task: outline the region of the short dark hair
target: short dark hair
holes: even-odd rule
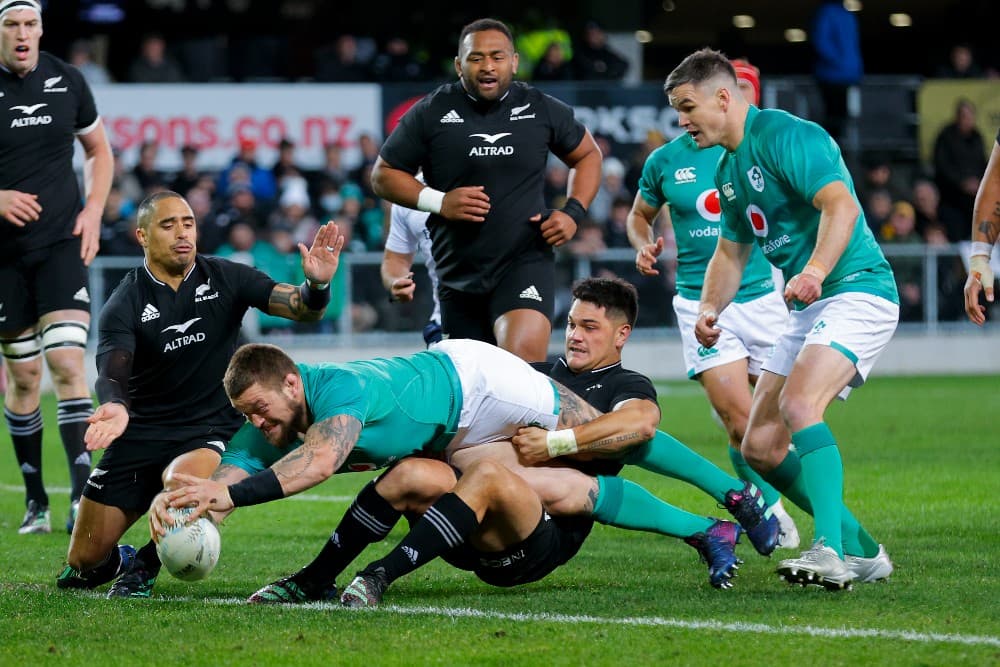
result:
[[[513,46],[513,38],[512,33],[508,26],[501,21],[490,18],[482,18],[474,21],[463,27],[458,40],[459,51],[464,40],[469,34],[486,31],[493,30],[503,33]]]
[[[279,387],[287,374],[292,373],[298,375],[299,371],[293,360],[277,346],[268,344],[252,343],[241,346],[234,354],[229,363],[223,379],[224,389],[231,400],[238,398],[254,383],[269,387]]]
[[[571,295],[576,299],[604,308],[608,317],[616,315],[625,319],[629,325],[634,327],[638,313],[638,296],[636,288],[629,282],[618,277],[608,278],[601,278],[590,277],[581,280],[574,284]]]
[[[708,48],[703,48],[687,56],[668,76],[663,87],[664,93],[669,96],[674,89],[684,84],[690,83],[696,86],[720,74],[728,74],[735,86],[736,80],[736,73],[730,60],[720,51]]]
[[[184,199],[179,193],[168,190],[163,190],[150,195],[143,200],[138,207],[136,221],[139,228],[144,230],[148,230],[157,205],[160,201],[171,197]]]

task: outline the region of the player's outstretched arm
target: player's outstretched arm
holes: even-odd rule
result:
[[[656,262],[664,247],[664,240],[662,236],[654,239],[653,227],[655,219],[660,213],[661,209],[652,206],[646,202],[641,193],[637,193],[626,221],[627,232],[630,243],[637,253],[635,262],[637,271],[644,276],[653,276],[659,274],[659,270],[655,268]],[[669,213],[664,214],[669,220]]]
[[[980,326],[985,322],[986,308],[979,303],[980,290],[984,292],[986,301],[992,303],[994,299],[994,274],[990,266],[990,259],[993,249],[1000,235],[1000,143],[994,143],[992,153],[975,199],[971,239],[972,243],[969,274],[964,289],[965,307],[967,314],[971,321]]]
[[[85,447],[90,451],[106,448],[125,431],[130,420],[129,409],[128,381],[132,371],[133,353],[125,350],[116,349],[99,355],[97,361],[99,375],[95,387],[100,405],[87,420],[89,424],[84,436]]]
[[[298,246],[302,259],[302,265],[306,280],[297,287],[284,283],[277,284],[270,295],[267,313],[298,321],[318,321],[323,315],[330,298],[330,283],[339,266],[339,256],[345,240],[335,223],[329,222],[319,228],[311,247],[307,248],[301,242]]]

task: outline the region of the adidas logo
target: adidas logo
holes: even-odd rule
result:
[[[416,564],[419,555],[418,551],[408,546],[403,546],[402,550],[408,557],[412,564]]]
[[[464,123],[464,119],[461,118],[454,109],[452,109],[442,117],[441,116],[440,123]]]
[[[520,293],[519,298],[524,299],[529,299],[541,302],[543,300],[540,294],[537,289],[534,285],[531,285]]]
[[[159,311],[151,304],[147,303],[141,315],[141,322],[145,323],[160,317]]]
[[[81,287],[74,295],[73,299],[85,303],[90,303],[90,298],[86,287]]]

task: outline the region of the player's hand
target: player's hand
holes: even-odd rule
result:
[[[339,263],[339,256],[345,242],[345,238],[340,232],[336,223],[330,221],[320,227],[317,232],[311,247],[307,249],[305,245],[299,242],[298,246],[302,261],[303,272],[309,282],[315,284],[329,284],[336,273]]]
[[[207,510],[225,512],[234,508],[228,489],[228,485],[215,481],[181,473],[175,473],[172,478],[180,486],[173,491],[165,492],[167,501],[171,507],[179,508],[184,507],[193,507],[194,511],[188,520],[193,521],[198,517],[204,515]]]
[[[655,244],[644,244],[637,253],[635,262],[636,268],[641,275],[646,276],[652,276],[659,275],[659,270],[654,268],[657,259],[662,252],[664,247],[664,240],[662,236],[657,238]]]
[[[716,326],[718,319],[718,314],[713,310],[706,310],[699,313],[695,326],[695,337],[702,346],[706,348],[710,348],[714,346],[720,337],[722,329]]]
[[[537,427],[530,426],[519,428],[512,440],[513,444],[521,462],[526,465],[536,465],[550,460],[547,444],[547,430]]]
[[[413,278],[414,274],[411,272],[406,275],[396,279],[391,283],[390,290],[390,297],[392,301],[403,302],[409,302],[413,300],[415,291],[416,284]]]
[[[983,255],[973,255],[970,259],[970,271],[964,288],[965,308],[967,315],[972,322],[980,326],[985,323],[986,308],[978,302],[981,289],[984,293],[986,301],[990,303],[994,302],[994,282],[995,278],[987,256]]]
[[[168,499],[169,491],[162,491],[154,497],[148,512],[148,518],[151,537],[156,543],[161,536],[165,535],[168,527],[172,525],[172,518],[168,512],[170,507]]]
[[[89,266],[99,250],[102,212],[95,212],[85,207],[77,216],[72,234],[81,238],[81,258],[85,266]]]
[[[37,195],[13,190],[0,190],[0,217],[19,227],[24,227],[27,223],[37,221],[43,208],[37,201]]]
[[[87,451],[93,451],[106,448],[124,432],[129,422],[129,414],[127,409],[123,404],[110,402],[100,405],[90,417],[86,420],[90,425],[87,429],[84,436],[84,441]]]
[[[818,276],[806,272],[802,272],[792,277],[787,283],[784,290],[784,298],[786,302],[790,304],[796,300],[808,305],[819,299],[822,294],[822,282]]]
[[[537,222],[541,221],[540,230],[545,241],[550,245],[557,247],[564,244],[573,238],[577,230],[577,224],[569,215],[560,210],[553,210],[548,217],[548,218],[542,221],[542,214],[537,214],[529,219],[533,222]]]
[[[447,219],[474,222],[485,222],[485,216],[490,212],[490,198],[485,192],[484,186],[467,186],[453,189],[447,192],[443,199],[440,215]]]

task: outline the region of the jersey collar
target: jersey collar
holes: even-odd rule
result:
[[[622,365],[622,361],[620,359],[619,361],[609,365],[603,367],[592,369],[586,372],[593,374],[600,373],[616,367],[620,367]],[[568,369],[571,373],[578,374],[569,368],[567,363],[564,357],[560,357],[557,361]]]
[[[145,257],[143,260],[143,267],[150,280],[159,285],[166,286],[166,283],[156,278],[149,268]],[[185,275],[181,282],[185,282],[193,272],[197,263],[197,256],[195,262],[191,266],[189,270]]]

